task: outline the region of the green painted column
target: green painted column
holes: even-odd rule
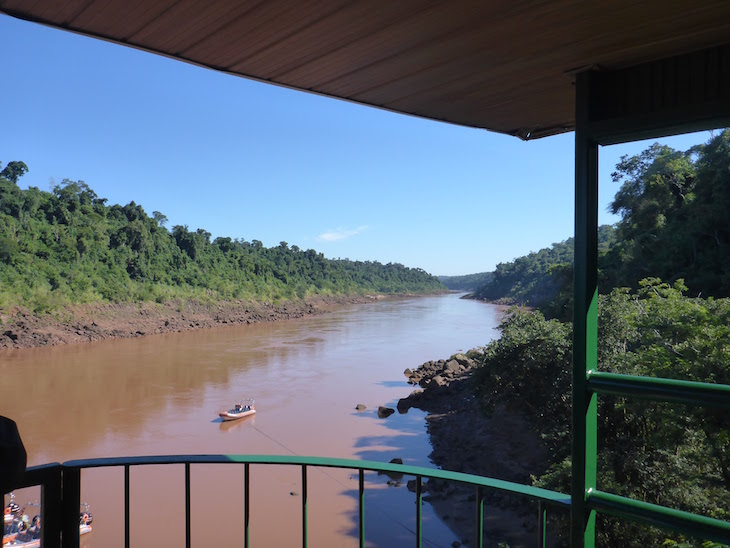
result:
[[[587,371],[596,367],[597,359],[597,243],[598,221],[598,144],[590,135],[589,127],[590,113],[589,108],[591,72],[577,74],[576,85],[575,178],[575,220],[573,350],[572,395],[572,474],[571,497],[571,547],[593,547],[595,543],[595,513],[587,508],[585,494],[588,488],[595,487],[597,466],[596,395],[590,392],[587,385]]]

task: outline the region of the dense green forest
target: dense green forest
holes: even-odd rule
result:
[[[445,287],[433,276],[420,269],[407,268],[400,264],[327,259],[313,249],[304,250],[284,242],[267,249],[261,242],[219,237],[212,241],[210,233],[200,228],[194,231],[179,225],[168,229],[165,215],[156,211],[150,216],[138,204],[110,205],[82,181],[65,180],[48,192],[33,187],[23,190],[16,183],[29,169],[22,161],[11,161],[0,173],[0,309],[19,304],[41,314],[74,303],[141,301],[163,302],[172,299],[280,301],[316,295],[424,293],[445,291]]]
[[[622,216],[600,257],[598,369],[610,372],[730,384],[730,142],[730,131],[725,130],[704,144],[683,152],[655,144],[637,156],[622,158],[612,178],[621,185],[610,208]],[[730,416],[724,411],[606,396],[599,400],[599,489],[645,501],[730,521]],[[557,313],[554,301],[538,300],[538,310],[513,309],[501,324],[501,338],[489,344],[475,378],[475,389],[482,407],[490,414],[504,407],[523,414],[540,432],[551,453],[551,465],[534,484],[568,493],[570,486],[570,455],[572,323]],[[599,515],[597,522],[599,546],[719,546],[673,533]],[[514,261],[502,271],[540,272],[535,284],[554,284],[554,266],[544,266],[552,260],[568,273],[573,253],[561,243],[549,250]],[[522,292],[530,275],[514,276],[514,288],[505,283],[502,295],[527,295]],[[561,288],[555,299],[565,297]]]
[[[574,246],[574,241],[572,237],[564,241],[508,262],[498,264],[490,279],[474,291],[473,298],[506,304],[517,304],[537,307],[554,306],[557,300],[563,308],[569,301],[565,298],[572,290],[572,269]],[[617,230],[610,225],[602,225],[598,232],[599,254],[603,257],[616,243]],[[555,315],[560,315],[556,309]]]
[[[491,272],[485,272],[481,273],[458,276],[438,276],[439,280],[450,290],[457,291],[473,291],[491,280],[494,274]]]

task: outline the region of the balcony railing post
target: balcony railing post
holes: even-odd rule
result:
[[[307,548],[308,542],[307,538],[308,534],[307,531],[307,500],[308,496],[307,477],[307,466],[303,464],[301,468],[302,480],[302,544],[303,548]]]
[[[476,488],[475,509],[475,547],[480,548],[483,546],[484,529],[484,518],[483,514],[484,506],[484,495],[482,487],[480,486]]]
[[[421,548],[422,544],[422,477],[417,475],[416,480],[416,547]]]
[[[61,544],[63,548],[79,548],[79,519],[80,497],[80,468],[76,467],[64,467],[62,471],[62,509],[61,513],[62,531]]]
[[[359,548],[365,548],[365,530],[364,507],[364,469],[359,469],[359,536]]]
[[[547,536],[546,532],[547,518],[547,513],[546,508],[543,502],[539,500],[538,505],[538,542],[537,546],[540,548],[546,548]]]
[[[191,548],[191,503],[190,480],[190,462],[185,462],[185,499],[186,531],[186,548]]]
[[[125,548],[130,548],[130,465],[126,464],[124,467],[124,538]]]
[[[250,538],[249,534],[250,528],[250,464],[245,462],[244,469],[245,476],[244,479],[244,548],[249,548]]]
[[[573,343],[572,398],[572,469],[571,492],[571,546],[578,548],[583,546],[593,547],[595,543],[595,512],[586,506],[586,491],[596,486],[597,448],[597,410],[596,395],[590,391],[587,382],[587,371],[597,367],[597,312],[598,290],[597,276],[598,190],[598,145],[591,135],[589,125],[590,113],[591,71],[578,73],[576,81],[575,180],[575,225]]]
[[[62,469],[59,464],[47,477],[41,485],[41,507],[40,511],[42,527],[41,528],[41,545],[45,548],[57,548],[61,546],[61,524],[62,502]]]

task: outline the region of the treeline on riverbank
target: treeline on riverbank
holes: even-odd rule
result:
[[[450,290],[455,291],[472,291],[490,282],[494,275],[493,271],[474,274],[455,276],[438,276],[439,280]]]
[[[637,156],[622,158],[612,178],[623,183],[610,208],[623,217],[613,230],[602,229],[604,246],[600,258],[598,370],[617,373],[730,384],[730,223],[730,131],[725,130],[704,144],[683,152],[655,144]],[[511,309],[500,327],[501,337],[487,346],[474,376],[476,395],[488,414],[502,407],[521,413],[541,434],[551,454],[551,464],[534,484],[568,493],[570,489],[572,306],[569,298],[572,275],[572,250],[566,242],[502,266],[484,291],[492,301],[499,298],[532,304],[536,310]],[[601,395],[598,410],[599,456],[598,489],[719,519],[730,520],[730,415],[724,411]],[[601,515],[597,521],[600,546],[720,546]]]
[[[65,180],[48,192],[33,187],[23,190],[16,183],[29,170],[23,162],[13,160],[0,173],[0,310],[20,305],[37,314],[59,309],[72,304],[131,302],[164,302],[175,300],[222,301],[227,299],[273,302],[317,296],[344,295],[433,293],[446,290],[437,278],[420,269],[408,268],[400,264],[327,259],[313,249],[304,250],[284,242],[268,249],[259,241],[219,237],[211,241],[211,234],[203,229],[191,230],[180,224],[168,231],[166,215],[156,211],[150,216],[135,201],[125,205],[107,205],[107,199],[101,198],[84,182]]]
[[[665,145],[653,144],[637,156],[623,156],[612,176],[613,182],[622,183],[610,207],[611,212],[621,216],[621,221],[614,226],[604,225],[599,228],[599,290],[606,293],[617,287],[637,289],[643,278],[657,277],[670,283],[682,279],[689,295],[723,297],[730,296],[730,227],[727,221],[730,202],[730,184],[727,179],[730,168],[730,130],[724,130],[704,144],[695,146],[686,151],[677,151]],[[491,278],[472,293],[475,298],[506,304],[517,304],[540,308],[553,317],[569,319],[572,302],[573,238],[536,252],[498,265]]]

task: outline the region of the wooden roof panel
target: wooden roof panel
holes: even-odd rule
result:
[[[71,0],[48,2],[41,0],[0,0],[0,11],[18,17],[112,41],[246,77],[429,118],[523,136],[543,136],[571,129],[574,123],[573,72],[591,67],[621,68],[730,42],[730,2],[726,0],[650,0],[643,2],[628,0],[405,0],[390,3],[379,0],[147,0]]]
[[[306,79],[314,83],[332,77],[333,70],[355,70],[358,62],[379,55],[382,48],[392,48],[393,41],[384,42],[378,39],[381,29],[394,26],[401,28],[407,24],[409,18],[417,18],[425,3],[421,0],[405,0],[397,2],[380,3],[377,19],[367,17],[375,7],[366,3],[347,3],[343,8],[319,20],[299,33],[288,36],[269,49],[260,51],[233,68],[242,72],[270,71],[269,77],[278,81]],[[338,28],[338,33],[329,32],[333,28]],[[301,86],[308,87],[306,83]]]
[[[187,59],[211,61],[202,63],[231,72],[243,74],[264,80],[268,79],[260,74],[242,73],[237,67],[247,59],[273,47],[284,38],[303,32],[318,20],[333,10],[338,10],[347,0],[327,2],[328,11],[314,9],[322,4],[316,0],[302,0],[289,5],[285,2],[273,2],[264,0],[240,16],[233,19],[219,31],[208,35],[183,53]]]

